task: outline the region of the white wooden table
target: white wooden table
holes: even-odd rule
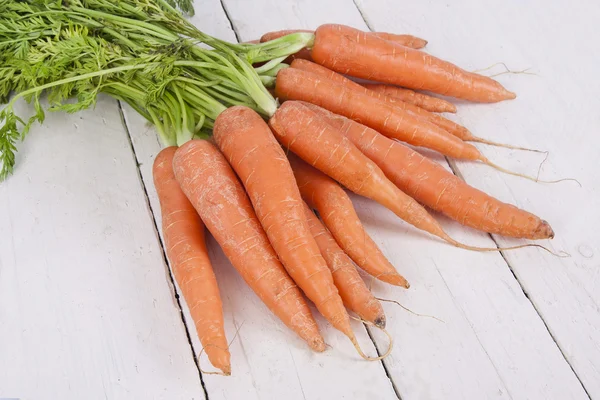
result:
[[[131,110],[103,97],[95,109],[77,115],[49,114],[45,124],[35,128],[20,149],[17,172],[0,186],[0,396],[27,399],[466,399],[600,399],[600,240],[595,228],[600,222],[600,89],[597,21],[600,17],[600,3],[583,0],[572,2],[533,0],[481,1],[333,0],[197,0],[194,22],[207,32],[231,41],[256,39],[265,31],[287,28],[314,28],[325,22],[343,23],[363,29],[415,34],[429,40],[428,51],[473,71],[502,61],[515,70],[529,68],[537,75],[506,75],[496,78],[520,96],[516,100],[492,105],[460,104],[456,119],[482,137],[551,151],[541,173],[545,178],[577,177],[584,187],[568,183],[543,185],[504,175],[478,164],[458,163],[452,167],[472,185],[548,219],[558,235],[543,245],[572,254],[570,258],[556,258],[536,249],[483,254],[454,249],[419,233],[374,203],[354,197],[356,207],[373,238],[412,284],[408,291],[375,283],[373,290],[379,296],[399,301],[418,312],[434,315],[445,322],[413,315],[390,303],[384,306],[396,344],[392,355],[383,362],[362,362],[344,337],[319,319],[323,334],[331,348],[323,354],[313,353],[265,309],[212,242],[211,251],[223,298],[228,337],[241,330],[231,346],[233,375],[228,378],[200,373],[194,358],[201,348],[169,274],[156,226],[161,222],[151,176],[152,160],[160,148],[155,132]],[[490,158],[510,168],[535,174],[542,155],[482,147]],[[446,229],[457,238],[483,247],[519,243],[474,232],[440,217]],[[386,346],[385,337],[356,323],[354,327],[365,350],[372,354]],[[210,367],[204,355],[199,362],[206,370]]]

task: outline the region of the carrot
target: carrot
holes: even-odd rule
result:
[[[411,35],[401,34],[396,34],[381,32],[364,32],[365,34],[370,35],[408,47],[415,49],[421,49],[427,45],[427,41],[423,39]],[[314,30],[295,29],[290,30],[284,30],[269,32],[263,35],[260,40],[261,43],[273,40],[290,34],[302,32],[303,33],[314,33]]]
[[[502,202],[471,186],[433,161],[404,145],[389,139],[372,129],[344,117],[336,115],[316,106],[306,105],[325,119],[331,125],[339,130],[368,157],[376,163],[396,186],[419,202],[465,225],[482,231],[516,238],[535,239],[551,238],[555,235],[549,224],[535,215],[511,205]]]
[[[234,106],[224,111],[216,119],[213,131],[215,141],[243,183],[255,210],[256,214],[277,254],[291,277],[327,320],[350,339],[357,349],[362,354],[350,324],[350,320],[334,282],[332,275],[309,228],[303,207],[303,202],[292,171],[283,150],[260,115],[249,108],[242,106]]]
[[[477,251],[488,251],[509,250],[527,247],[540,247],[549,252],[551,251],[540,245],[532,244],[502,248],[484,248],[467,245],[457,241],[449,236],[435,219],[418,203],[399,189],[388,179],[380,168],[349,141],[339,130],[332,126],[322,117],[304,104],[297,102],[286,102],[278,109],[269,122],[274,132],[283,145],[313,166],[330,176],[354,192],[374,200],[391,210],[400,218],[419,229],[438,237],[457,247]]]
[[[516,98],[515,94],[507,90],[493,79],[466,71],[452,64],[420,51],[403,46],[347,26],[332,24],[319,26],[315,33],[315,39],[311,54],[314,61],[338,72],[356,77],[400,86],[413,89],[426,90],[440,94],[477,102],[495,102]]]
[[[286,101],[271,118],[269,123],[275,135],[281,143],[305,161],[311,165],[332,177],[353,192],[374,200],[388,208],[403,220],[420,229],[447,240],[454,242],[443,230],[439,224],[420,204],[397,188],[385,175],[377,165],[367,157],[347,138],[337,129],[329,125],[325,119],[300,102]]]
[[[199,338],[212,365],[221,370],[224,375],[231,375],[230,353],[225,333],[222,303],[217,283],[208,254],[205,242],[205,228],[195,209],[180,188],[175,178],[172,165],[173,156],[178,148],[168,146],[157,155],[153,165],[153,177],[161,208],[162,229],[167,257],[170,261],[173,273],[188,306]]]
[[[358,314],[362,319],[370,322],[380,328],[385,328],[386,319],[381,305],[368,288],[360,276],[349,256],[343,251],[329,232],[309,207],[304,203],[305,212],[310,231],[314,238],[332,274],[334,282],[346,307]]]
[[[380,93],[386,96],[399,99],[405,102],[410,103],[431,112],[443,112],[456,113],[457,109],[455,105],[445,100],[413,91],[413,90],[390,85],[374,83],[361,83],[362,86],[374,92]]]
[[[281,264],[255,214],[251,204],[242,186],[225,158],[213,144],[203,140],[193,140],[186,143],[177,150],[173,162],[173,167],[176,178],[184,192],[230,261],[245,281],[275,315],[309,344],[312,349],[320,352],[325,350],[325,343],[319,332],[318,327],[302,294]]]
[[[361,269],[381,281],[406,288],[410,286],[404,277],[397,272],[393,265],[389,262],[375,243],[367,233],[355,211],[351,200],[345,191],[334,181],[326,175],[307,164],[290,152],[288,156],[294,175],[302,196],[309,206],[317,210],[324,223],[339,245]]]
[[[412,145],[426,147],[451,157],[459,159],[475,160],[486,159],[475,147],[450,134],[441,128],[402,109],[358,90],[340,84],[312,73],[294,68],[286,68],[278,72],[275,91],[278,98],[285,100],[300,100],[315,104],[335,113],[357,120],[389,137],[404,141]]]
[[[367,88],[321,65],[305,60],[296,60],[291,65],[291,67],[316,74],[339,84],[358,91],[397,107],[401,109],[412,113],[416,116],[424,119],[436,125],[455,136],[463,140],[471,140],[475,138],[468,129],[458,124],[439,115],[427,111],[415,105]]]

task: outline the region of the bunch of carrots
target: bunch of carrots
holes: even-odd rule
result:
[[[502,202],[474,188],[406,144],[427,148],[452,158],[480,162],[496,167],[469,141],[500,145],[473,135],[469,130],[439,114],[457,110],[451,102],[414,90],[420,90],[474,102],[497,102],[517,97],[493,79],[467,71],[419,50],[428,42],[413,36],[365,32],[344,25],[326,24],[313,31],[284,31],[265,34],[257,44],[228,45],[210,38],[198,39],[216,48],[203,63],[191,61],[195,55],[188,44],[168,48],[178,70],[172,70],[160,93],[173,93],[173,102],[164,102],[169,106],[180,104],[185,113],[157,118],[137,92],[129,91],[130,96],[99,90],[129,103],[161,129],[161,138],[169,138],[169,123],[189,128],[186,135],[177,135],[176,140],[163,140],[165,147],[156,157],[152,170],[161,207],[163,237],[171,268],[190,310],[199,338],[212,365],[228,376],[232,371],[218,286],[206,248],[205,228],[213,235],[236,270],[273,313],[315,351],[325,351],[325,344],[304,295],[335,328],[347,336],[363,358],[376,361],[362,352],[351,328],[349,310],[366,322],[384,330],[387,321],[381,305],[358,273],[357,267],[378,280],[408,289],[410,284],[388,260],[363,227],[344,188],[378,202],[410,224],[454,246],[476,251],[498,251],[538,245],[529,244],[503,249],[474,247],[451,238],[425,207],[435,210],[473,229],[509,237],[536,240],[555,236],[550,224],[531,213]],[[131,67],[128,79],[137,81],[138,91],[164,77],[146,72],[153,61],[148,60],[144,68]],[[85,78],[123,79],[114,90],[128,83],[107,65],[106,72],[88,73]],[[30,96],[74,78],[60,76],[53,82],[44,82],[37,91],[20,86]],[[161,25],[187,37],[202,37],[186,25],[182,34],[174,23]],[[129,53],[137,51],[113,32],[107,33]],[[176,19],[168,3],[159,1],[157,7]],[[198,83],[204,67],[214,79]],[[248,84],[234,73],[242,70]],[[119,18],[136,18],[125,13]]]

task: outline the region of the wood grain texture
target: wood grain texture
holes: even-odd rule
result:
[[[597,2],[579,1],[566,8],[562,3],[549,3],[538,0],[523,3],[516,0],[483,4],[474,0],[455,2],[451,4],[386,0],[358,0],[358,4],[372,28],[381,30],[404,28],[429,40],[428,51],[471,70],[480,69],[502,61],[512,70],[530,69],[535,75],[513,74],[498,76],[498,80],[518,96],[516,100],[489,106],[461,104],[457,116],[474,134],[495,140],[549,151],[550,155],[542,170],[541,179],[575,177],[583,184],[582,188],[571,182],[548,185],[538,184],[502,174],[483,166],[460,162],[457,167],[467,182],[503,200],[531,210],[548,219],[557,234],[550,244],[554,249],[567,251],[573,257],[560,259],[546,256],[534,250],[505,253],[507,260],[523,288],[545,321],[564,354],[592,398],[600,396],[600,240],[595,231],[600,201],[600,174],[597,162],[600,155],[600,138],[597,133],[600,127],[599,100],[600,81],[596,78],[600,55],[590,50],[600,44],[595,23],[600,16],[600,6]],[[480,146],[487,156],[511,169],[534,175],[543,156]],[[505,246],[516,242],[497,237],[498,244]],[[485,72],[489,75],[503,71],[502,65]],[[385,13],[386,9],[403,10],[397,13]]]
[[[204,394],[169,283],[161,253],[126,134],[123,128],[115,101],[102,96],[95,109],[73,115],[49,113],[43,126],[35,126],[21,148],[16,173],[0,185],[0,348],[0,397],[17,397],[25,399],[130,399],[134,398],[181,399],[204,399]],[[27,114],[30,108],[19,107],[19,112]]]

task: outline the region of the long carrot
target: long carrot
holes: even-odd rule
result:
[[[451,157],[459,159],[476,160],[487,159],[473,146],[450,134],[438,126],[396,106],[375,98],[370,95],[322,77],[313,73],[293,68],[288,68],[278,71],[275,91],[278,98],[285,100],[300,100],[315,104],[336,113],[358,121],[376,130],[389,137],[403,141],[413,145],[429,148]]]
[[[420,51],[403,46],[347,26],[332,24],[319,26],[315,33],[315,39],[311,54],[314,61],[338,72],[360,78],[397,85],[413,89],[420,89],[458,98],[479,102],[494,102],[516,98],[515,94],[507,90],[495,80],[475,73],[468,72],[452,64]]]
[[[190,311],[198,336],[211,363],[225,375],[231,375],[230,354],[225,334],[222,304],[219,290],[205,244],[205,228],[198,214],[181,189],[175,178],[172,165],[173,156],[178,148],[169,147],[164,149],[156,156],[153,166],[153,178],[161,209],[162,229],[167,257],[170,260],[172,271]]]
[[[428,42],[425,40],[412,35],[402,34],[397,34],[382,32],[365,32],[365,34],[370,35],[414,49],[420,49],[426,46]],[[284,30],[269,32],[263,35],[260,40],[261,43],[273,40],[290,34],[302,32],[305,33],[312,33],[316,32],[312,30],[296,29]]]
[[[476,137],[466,128],[440,115],[426,111],[426,110],[415,105],[377,91],[373,91],[349,79],[338,73],[316,63],[305,60],[295,60],[291,65],[291,67],[316,74],[344,86],[385,102],[401,109],[407,111],[436,125],[455,136],[463,140],[471,140]]]
[[[443,112],[456,113],[457,109],[455,105],[445,100],[414,91],[413,90],[391,85],[375,83],[361,83],[362,86],[372,91],[380,93],[386,96],[392,97],[417,106],[431,112]]]
[[[310,231],[314,238],[319,248],[322,255],[331,271],[334,282],[345,305],[357,314],[364,320],[368,321],[380,328],[385,328],[386,321],[384,312],[380,302],[374,296],[363,281],[349,256],[342,250],[335,240],[308,206],[304,203],[305,212]]]
[[[359,352],[363,355],[351,327],[349,317],[336,287],[331,273],[308,226],[301,196],[288,161],[281,147],[262,118],[251,109],[243,106],[235,106],[227,109],[217,117],[213,130],[215,141],[243,183],[255,210],[256,214],[276,252],[289,274],[327,320],[350,339]]]
[[[325,350],[325,344],[317,325],[301,292],[282,266],[254,212],[251,204],[242,186],[225,158],[213,144],[203,140],[193,140],[186,143],[177,150],[173,162],[175,175],[182,189],[230,261],[246,282],[274,314],[278,316],[285,324],[307,342],[312,349],[319,352]]]
[[[355,211],[351,200],[345,191],[334,181],[326,175],[307,164],[291,152],[288,157],[302,196],[309,206],[317,210],[324,223],[342,249],[346,252],[359,267],[377,279],[390,284],[407,288],[410,286],[404,277],[397,272],[393,265],[389,262],[375,243],[367,233]]]
[[[283,145],[313,166],[335,179],[354,192],[377,201],[395,213],[399,217],[417,228],[440,238],[457,247],[477,251],[492,251],[516,249],[526,247],[539,247],[549,250],[540,245],[532,244],[502,248],[484,248],[467,245],[457,241],[449,236],[435,219],[418,203],[399,189],[388,179],[380,168],[349,141],[341,132],[304,104],[297,102],[286,102],[278,109],[269,122],[274,132]]]
[[[471,186],[433,161],[406,146],[385,137],[374,130],[349,119],[332,113],[316,106],[306,105],[327,120],[329,124],[339,129],[348,139],[381,168],[389,179],[400,189],[421,203],[467,226],[490,233],[517,238],[536,239],[552,238],[555,234],[549,224],[535,215],[511,205],[502,202]]]

